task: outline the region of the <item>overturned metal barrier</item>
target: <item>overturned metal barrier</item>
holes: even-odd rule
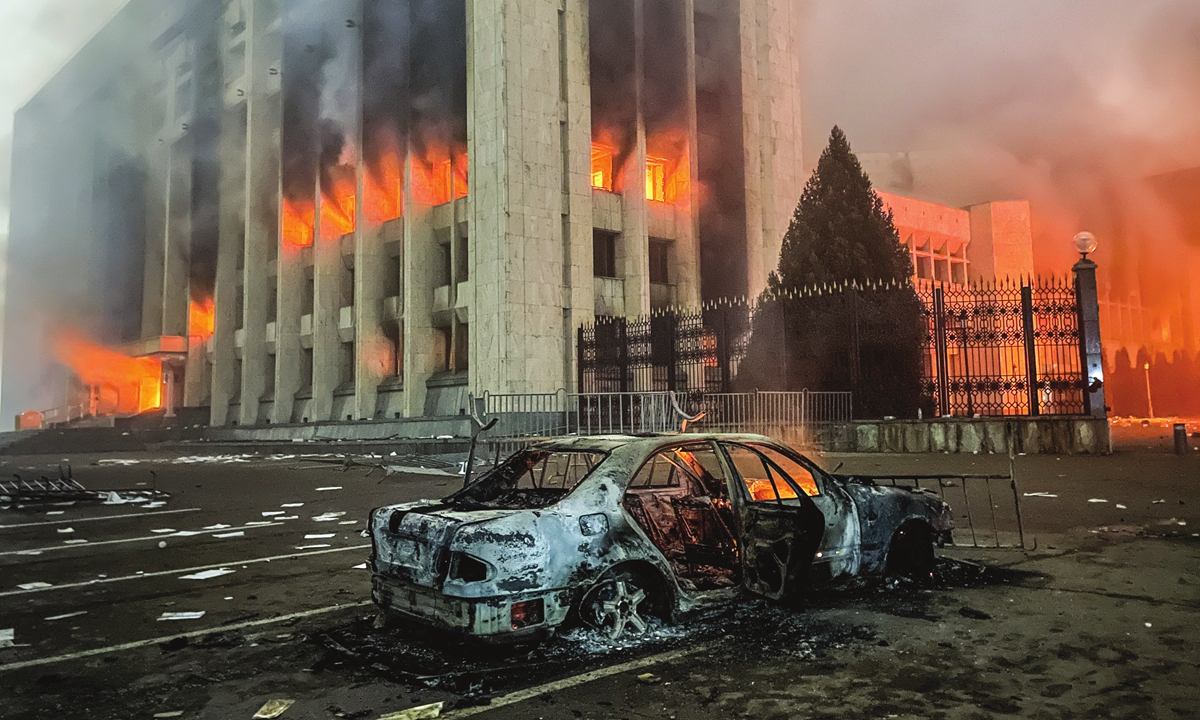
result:
[[[15,475],[13,480],[0,481],[0,503],[24,506],[71,502],[98,502],[108,504],[125,504],[164,500],[170,497],[167,493],[156,490],[89,490],[67,475],[56,479],[44,477],[36,480],[25,480]]]
[[[1026,542],[1021,515],[1019,497],[1014,477],[1010,475],[942,474],[938,475],[908,475],[870,478],[877,484],[917,489],[936,494],[951,507],[956,522],[951,543],[956,547],[1026,549]]]

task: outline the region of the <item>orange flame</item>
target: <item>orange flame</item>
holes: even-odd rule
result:
[[[646,200],[684,205],[690,202],[691,177],[688,135],[682,129],[657,133],[647,138],[647,149],[645,187]],[[591,184],[593,188],[614,192],[623,192],[623,178],[616,172],[615,159],[619,154],[618,144],[614,142],[612,133],[602,129],[593,140],[591,154]]]
[[[320,218],[321,236],[322,240],[334,240],[355,231],[356,223],[357,182],[354,165],[340,164],[328,170],[328,186],[322,188],[322,200]]]
[[[102,401],[96,409],[97,414],[133,414],[159,408],[162,404],[162,361],[152,357],[132,358],[114,350],[96,345],[71,332],[64,332],[57,338],[54,348],[55,359],[71,370],[86,385],[95,389]]]
[[[412,165],[412,187],[413,199],[416,203],[430,207],[440,205],[467,196],[469,164],[466,148],[460,144],[452,148],[442,143],[429,142],[424,158],[414,158]]]
[[[403,172],[401,158],[398,152],[387,152],[373,166],[367,169],[364,179],[364,195],[363,212],[366,220],[370,225],[378,226],[403,216]]]
[[[314,228],[315,206],[312,201],[283,198],[282,207],[281,234],[284,246],[292,248],[303,248],[312,246],[314,238]]]
[[[215,325],[215,304],[213,298],[209,297],[201,301],[191,300],[189,308],[189,336],[206,340],[214,335]]]

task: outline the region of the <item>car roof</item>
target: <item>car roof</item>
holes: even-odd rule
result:
[[[608,435],[563,437],[545,440],[530,446],[534,449],[586,452],[590,451],[609,453],[620,448],[637,445],[647,452],[660,448],[673,446],[683,442],[694,442],[712,440],[719,440],[741,442],[775,442],[769,437],[753,434],[719,433],[658,433],[642,435]]]

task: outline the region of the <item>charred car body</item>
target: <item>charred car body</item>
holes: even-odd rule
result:
[[[902,488],[877,486],[868,479],[828,475],[803,456],[765,437],[748,435],[665,435],[650,437],[584,437],[545,442],[519,452],[447,499],[381,507],[370,514],[372,598],[386,616],[411,620],[485,639],[502,640],[545,635],[575,620],[599,628],[613,638],[643,631],[651,614],[669,620],[700,605],[729,597],[740,588],[776,600],[791,601],[804,592],[811,575],[829,578],[879,572],[928,573],[933,563],[933,546],[949,536],[952,525],[949,509],[938,497]]]

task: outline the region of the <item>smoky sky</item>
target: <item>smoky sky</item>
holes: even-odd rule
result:
[[[1190,0],[908,0],[805,0],[803,51],[806,160],[811,168],[836,123],[845,130],[857,152],[914,152],[924,157],[916,172],[918,193],[956,206],[996,199],[1030,199],[1034,217],[1035,259],[1039,272],[1063,274],[1076,257],[1069,241],[1078,230],[1090,229],[1100,237],[1101,276],[1119,293],[1140,290],[1148,304],[1165,313],[1180,302],[1179,289],[1187,272],[1200,282],[1197,254],[1200,238],[1183,236],[1176,210],[1165,205],[1147,178],[1172,170],[1200,166],[1200,3]]]

